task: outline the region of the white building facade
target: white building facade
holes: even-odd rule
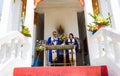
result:
[[[88,50],[90,62],[90,65],[107,65],[108,67],[109,72],[109,76],[119,76],[120,73],[118,72],[120,69],[120,55],[119,57],[120,49],[120,43],[119,45],[120,39],[119,41],[120,35],[120,29],[119,31],[120,25],[120,1],[118,0],[98,0],[99,13],[103,16],[106,17],[110,14],[112,15],[111,20],[110,26],[101,29],[93,35],[91,33],[88,29],[87,25],[92,22],[94,20],[90,17],[89,13],[93,14],[94,12],[92,4],[94,3],[94,0],[84,0],[85,5],[83,7],[80,3],[79,0],[44,0],[43,2],[39,3],[37,7],[35,8],[34,4],[34,0],[27,0],[26,3],[26,12],[24,25],[28,27],[32,36],[30,38],[25,36],[20,33],[22,27],[21,18],[22,4],[22,0],[11,0],[1,0],[0,5],[0,65],[2,65],[2,67],[0,70],[3,76],[8,76],[6,69],[10,72],[11,76],[13,71],[7,69],[11,68],[23,66],[25,67],[27,66],[31,66],[33,62],[33,60],[35,48],[36,39],[42,39],[47,40],[48,37],[51,36],[52,32],[53,31],[58,29],[60,25],[63,27],[66,34],[72,33],[76,36],[74,37],[82,38],[79,40],[83,40],[86,38],[87,40]],[[34,16],[35,12],[39,14],[41,21],[38,21],[37,24],[34,24],[35,17]],[[83,19],[81,15],[80,17],[84,21],[80,23],[84,25],[82,27],[79,23],[78,16],[79,18],[78,13],[82,13],[80,12],[84,12],[83,17]],[[43,28],[41,33],[38,31],[40,27]],[[39,34],[43,34],[44,35],[39,35],[43,37],[42,38],[38,38]],[[45,27],[43,27],[39,26],[41,25]],[[80,30],[84,30],[82,31],[80,33]],[[10,66],[11,67],[6,67],[6,66]],[[43,18],[40,17],[43,16]],[[42,21],[43,23],[40,22]]]

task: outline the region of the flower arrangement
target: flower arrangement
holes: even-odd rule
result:
[[[36,47],[36,51],[44,51],[44,46],[39,44],[37,44]]]
[[[110,16],[107,18],[105,18],[99,15],[100,14],[96,15],[93,15],[89,13],[90,16],[94,19],[94,23],[97,25],[104,25],[108,26],[110,22],[110,17],[112,16]]]
[[[38,40],[37,39],[36,50],[37,51],[44,51],[44,44],[43,44]]]
[[[30,28],[25,27],[27,26],[22,25],[22,29],[21,33],[25,36],[27,37],[31,37],[31,35],[29,29]]]
[[[66,34],[64,33],[59,36],[59,37],[62,43],[64,43],[64,42],[67,38]]]
[[[91,22],[88,26],[89,27],[89,31],[90,31],[94,34],[97,30],[98,32],[99,27],[98,29],[98,26],[92,23]]]
[[[107,18],[105,18],[99,15],[93,15],[89,13],[89,14],[94,20],[95,21],[91,23],[90,22],[88,26],[89,28],[89,32],[90,30],[93,34],[97,31],[102,27],[108,26],[110,23],[110,17],[112,16],[110,16]]]

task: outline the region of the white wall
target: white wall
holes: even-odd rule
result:
[[[118,0],[119,4],[119,9],[120,7],[120,0]]]
[[[118,31],[120,34],[120,28],[119,30],[120,26],[120,15],[119,2],[118,1],[120,0],[113,0],[115,1],[111,0],[108,0],[110,3],[112,14],[112,19],[114,22],[114,24],[112,25],[114,29]]]
[[[112,12],[111,7],[110,0],[99,0],[99,6],[101,15],[103,15],[103,17],[108,18],[108,16],[111,15],[113,15],[113,10]],[[115,23],[114,25],[114,20],[112,16],[111,18],[111,22],[109,27],[110,27],[114,28],[115,26],[114,27]],[[108,14],[109,14],[109,15],[108,15]]]
[[[0,32],[1,36],[4,35],[4,34],[14,30],[15,32],[17,30],[18,31],[20,27],[19,25],[20,23],[20,18],[21,4],[21,0],[16,0],[16,2],[15,4],[13,0],[4,0],[3,4],[2,13],[0,24]]]
[[[45,33],[44,36],[45,39],[49,39],[47,38],[52,35],[52,31],[56,30],[58,26],[59,28],[60,24],[64,29],[66,34],[73,33],[75,37],[78,37],[79,36],[78,31],[77,15],[77,11],[73,10],[69,8],[55,8],[53,9],[46,9],[45,14],[44,18],[45,16],[44,32]]]
[[[3,0],[0,0],[0,19],[1,17],[2,10],[3,4]]]
[[[9,19],[8,23],[9,21],[8,25],[9,23],[8,30],[9,31],[14,31],[12,30],[16,31],[20,30],[20,22],[21,8],[21,0],[16,0],[15,4],[14,1],[11,2],[9,15]]]

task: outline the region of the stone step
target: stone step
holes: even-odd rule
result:
[[[60,67],[56,66],[54,67],[25,67],[15,68],[14,71],[14,76],[108,76],[108,73],[107,66],[58,66]]]

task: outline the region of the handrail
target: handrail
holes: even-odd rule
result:
[[[74,49],[74,45],[47,45],[45,46],[46,50],[65,50]]]
[[[10,32],[1,37],[0,38],[0,44],[2,44],[10,40],[15,38],[19,38],[20,39],[21,38],[22,40],[24,36],[19,32],[17,31],[13,31],[11,32]]]
[[[100,37],[100,35],[108,36],[113,39],[120,42],[120,34],[116,31],[110,28],[102,28],[96,32],[92,37],[93,38]]]
[[[107,28],[102,28],[95,33],[95,34],[90,37],[89,44],[89,50],[90,48],[89,52],[91,65],[107,65],[109,70],[109,74],[112,76],[119,76],[119,71],[117,70],[120,70],[120,64],[119,66],[120,62],[120,54],[119,56],[120,52],[120,34],[118,32],[111,28],[105,27]]]
[[[115,52],[117,52],[114,50],[118,50],[115,48],[119,48],[118,49],[120,48],[116,46],[119,46],[120,40],[120,34],[116,31],[114,29],[108,28],[102,28],[99,30],[92,36],[91,37],[90,39],[94,41],[93,45],[97,45],[97,47],[91,49],[95,52],[99,51],[98,52],[99,54],[98,58],[99,57],[101,56],[99,55],[104,56],[100,53],[103,53],[104,51],[105,55],[111,55],[111,59],[112,57],[114,60],[115,56]],[[92,58],[96,59],[95,58],[95,57],[92,56]],[[112,49],[109,49],[110,48]]]
[[[28,66],[32,66],[27,62],[30,62],[29,58],[28,60],[29,56],[29,51],[25,51],[28,50],[29,50],[29,40],[23,35],[19,32],[17,31],[12,31],[8,33],[1,37],[0,38],[0,60],[1,58],[0,63],[1,66],[0,71],[2,76],[6,76],[7,72],[8,71],[9,71],[9,75],[13,76],[12,75],[14,66],[15,67],[23,66],[21,67]]]

